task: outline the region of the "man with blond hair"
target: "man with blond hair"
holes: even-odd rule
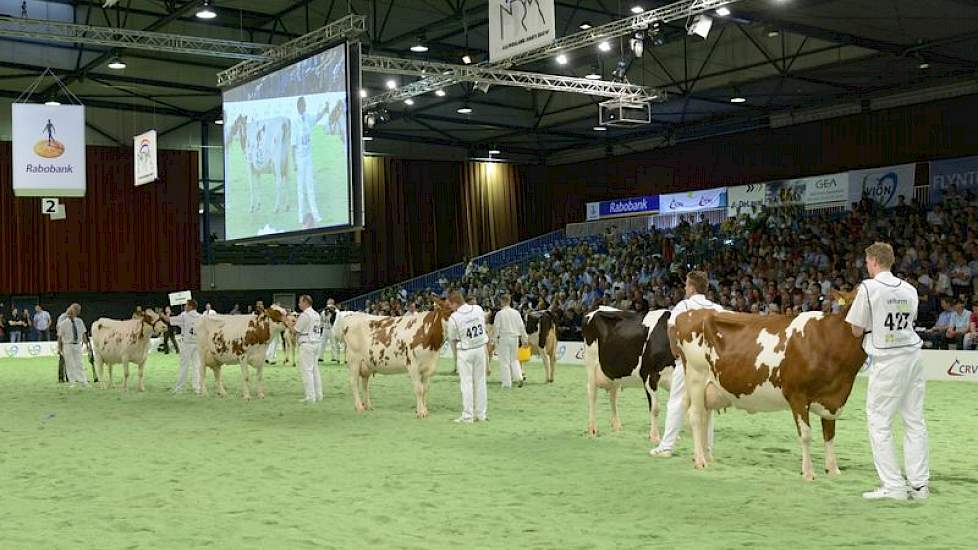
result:
[[[462,400],[462,414],[454,421],[458,423],[468,423],[487,420],[486,354],[486,346],[489,342],[485,324],[485,314],[480,306],[467,304],[459,291],[453,291],[448,298],[449,305],[453,311],[448,322],[447,337],[453,349],[457,349],[457,364]]]
[[[881,482],[881,488],[863,494],[865,499],[922,500],[929,497],[928,438],[923,412],[925,384],[920,356],[922,341],[914,327],[918,309],[918,296],[915,287],[890,273],[895,258],[892,245],[877,241],[865,249],[866,268],[871,278],[862,281],[846,318],[855,337],[863,339],[863,348],[869,357],[870,365],[866,408],[870,440],[875,466]],[[892,428],[893,419],[898,412],[904,424],[904,455],[906,479],[901,471],[897,458]]]

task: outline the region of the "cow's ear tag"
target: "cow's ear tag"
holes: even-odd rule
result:
[[[843,298],[839,298],[837,302],[839,306],[845,306],[846,304],[846,300]]]

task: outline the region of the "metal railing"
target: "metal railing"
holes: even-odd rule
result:
[[[369,293],[367,293],[343,302],[343,308],[351,310],[362,310],[368,300],[373,302],[393,292],[405,291],[409,294],[431,288],[437,291],[441,290],[440,280],[455,281],[463,278],[467,265],[464,261]],[[524,261],[535,256],[541,256],[566,238],[564,230],[557,230],[474,258],[470,260],[480,267],[484,265],[493,270]]]

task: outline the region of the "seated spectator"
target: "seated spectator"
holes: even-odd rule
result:
[[[964,308],[964,301],[962,298],[954,299],[954,304],[951,311],[945,342],[949,345],[954,345],[954,349],[963,349],[963,341],[964,335],[968,333],[970,328],[972,312]]]
[[[972,313],[968,333],[964,335],[963,342],[963,349],[968,350],[975,350],[978,345],[978,311]]]
[[[932,348],[937,349],[941,349],[944,344],[946,335],[951,323],[951,307],[950,300],[946,298],[940,298],[941,311],[933,327],[922,333],[922,335]]]

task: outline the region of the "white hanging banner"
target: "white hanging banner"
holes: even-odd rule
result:
[[[494,63],[524,52],[546,46],[554,41],[556,37],[554,0],[490,0],[488,5],[489,9],[489,32],[490,62]]]
[[[85,115],[84,105],[67,105],[51,106],[39,104],[13,103],[12,108],[12,152],[13,188],[15,196],[54,197],[84,197],[86,192]]]
[[[175,292],[168,294],[169,300],[171,306],[178,306],[186,304],[191,298],[192,300],[192,295],[190,289],[185,291]]]
[[[157,134],[156,130],[150,130],[142,134],[138,135],[133,138],[134,159],[134,185],[139,186],[158,180],[157,145]]]

